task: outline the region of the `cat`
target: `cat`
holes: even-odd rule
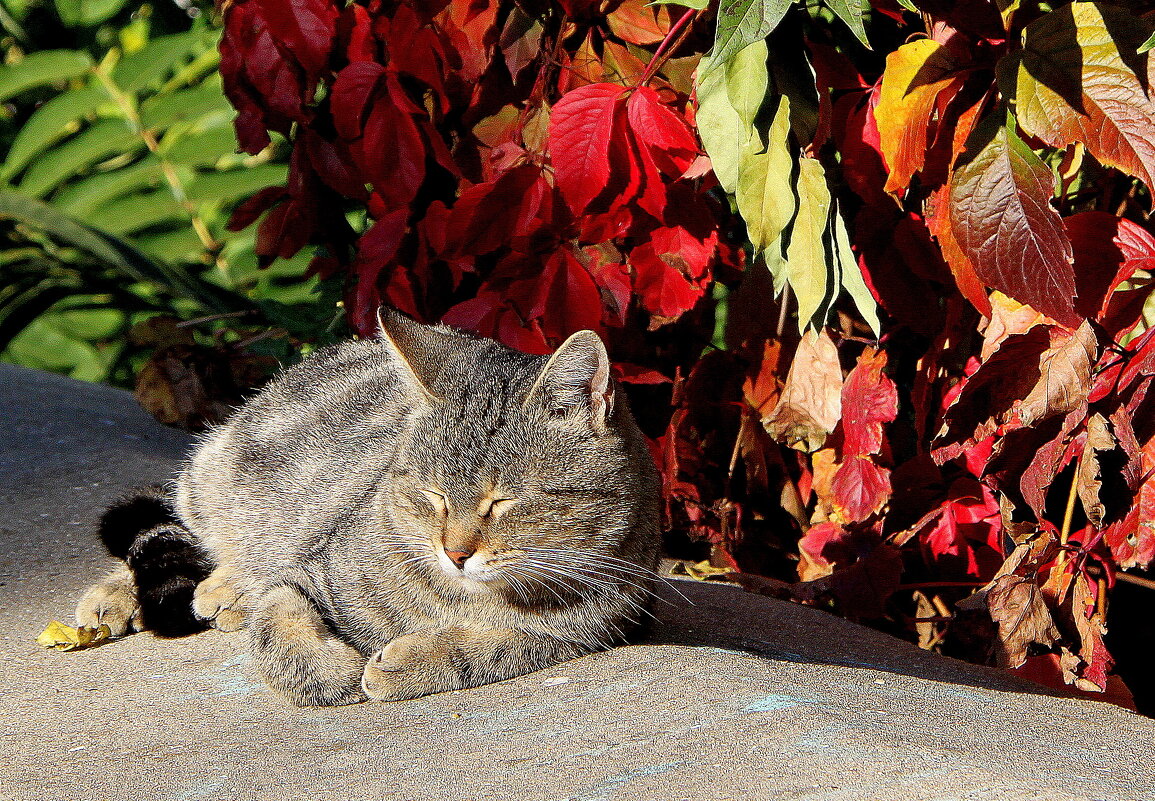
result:
[[[622,642],[646,610],[659,551],[658,477],[649,449],[613,379],[605,346],[592,330],[575,333],[551,356],[528,355],[466,332],[418,323],[392,310],[381,310],[378,337],[324,348],[284,372],[200,440],[169,491],[150,489],[112,506],[101,519],[100,538],[126,564],[89,589],[75,612],[80,625],[107,624],[115,634],[146,627],[165,637],[186,634],[208,625],[224,630],[247,629],[253,663],[269,685],[299,706],[332,706],[367,700],[401,700],[508,679]]]

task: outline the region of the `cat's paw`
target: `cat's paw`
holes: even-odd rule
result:
[[[395,639],[371,657],[365,667],[361,683],[365,695],[372,700],[404,700],[460,688],[457,672],[449,660],[445,644],[435,639],[426,631]]]
[[[76,622],[82,626],[95,627],[102,625],[108,626],[112,636],[121,636],[129,631],[142,629],[141,614],[135,582],[130,571],[125,566],[111,573],[89,588],[78,603],[75,613]]]
[[[236,591],[229,575],[219,569],[214,571],[195,588],[193,596],[193,611],[196,617],[207,622],[216,629],[227,632],[235,631],[244,627],[247,611],[244,594]]]

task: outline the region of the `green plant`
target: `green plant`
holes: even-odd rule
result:
[[[293,314],[315,303],[316,282],[302,279],[308,259],[291,260],[267,270],[258,270],[254,233],[227,231],[227,218],[237,203],[264,186],[285,181],[286,168],[275,146],[255,156],[237,154],[232,128],[234,114],[221,89],[217,30],[205,16],[186,21],[186,30],[154,33],[155,19],[148,5],[114,2],[81,4],[58,1],[54,8],[65,28],[75,34],[101,26],[86,48],[24,51],[16,39],[9,42],[6,68],[0,71],[0,102],[8,103],[9,118],[0,124],[7,150],[0,172],[0,338],[0,358],[96,380],[132,381],[127,332],[144,317],[161,313],[187,318],[251,311],[249,317],[228,316],[223,320],[305,327],[311,339],[317,332],[316,315]],[[50,38],[20,28],[23,40]]]

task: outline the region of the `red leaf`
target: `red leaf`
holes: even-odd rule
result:
[[[955,171],[950,190],[950,225],[961,249],[973,265],[982,282],[1066,325],[1074,328],[1082,320],[1072,304],[1076,291],[1072,261],[1072,248],[1059,215],[1050,204],[1055,179],[1050,169],[1010,130],[1001,126],[983,150],[968,164]]]
[[[378,219],[359,240],[357,246],[358,251],[351,272],[357,277],[352,306],[356,313],[353,324],[364,335],[375,330],[375,314],[382,297],[378,284],[380,275],[393,262],[406,231],[408,216],[408,209],[396,209]],[[416,309],[411,307],[402,309],[415,316]]]
[[[537,227],[534,223],[545,204],[548,210],[548,189],[541,180],[541,168],[532,164],[524,164],[506,172],[492,182],[475,185],[462,191],[451,212],[448,242],[454,253],[479,255],[492,252],[503,246],[509,246],[515,236],[530,236]]]
[[[602,310],[600,293],[594,281],[568,248],[560,248],[553,253],[540,276],[532,283],[537,294],[526,316],[529,320],[540,319],[543,334],[559,342],[572,333],[583,329],[601,330]]]
[[[272,206],[278,202],[289,197],[286,187],[275,186],[262,189],[237,206],[229,220],[227,227],[229,231],[239,231],[250,225],[262,214]]]
[[[658,324],[678,317],[695,305],[704,292],[702,288],[694,286],[677,270],[669,265],[654,249],[653,244],[647,242],[634,248],[629,255],[629,262],[635,272],[634,287],[644,308],[653,315],[663,319]]]
[[[631,363],[617,362],[613,366],[613,372],[616,379],[626,383],[649,385],[671,383],[671,378],[653,369]]]
[[[329,0],[252,0],[252,4],[258,9],[276,40],[290,51],[313,82],[326,67],[335,33],[338,11]]]
[[[425,147],[418,129],[406,107],[412,105],[394,75],[387,77],[388,101],[383,98],[374,104],[364,127],[364,132],[359,148],[360,162],[374,188],[395,208],[408,205],[416,195],[425,174]]]
[[[875,455],[880,452],[883,441],[883,425],[894,420],[898,409],[897,390],[893,381],[883,373],[887,360],[886,353],[868,348],[860,356],[854,369],[848,374],[842,389],[842,411],[843,453],[846,457]]]
[[[361,136],[364,125],[364,121],[381,78],[385,75],[385,68],[378,63],[367,61],[356,61],[348,65],[338,73],[330,94],[331,110],[336,131],[343,138],[351,141]]]
[[[685,119],[661,103],[658,94],[651,88],[644,86],[638,88],[631,94],[626,103],[629,126],[637,140],[648,150],[659,170],[669,178],[676,179],[686,171],[697,156],[697,141]]]
[[[1119,299],[1114,295],[1120,284],[1131,279],[1138,270],[1155,272],[1155,237],[1134,223],[1104,212],[1083,212],[1062,220],[1072,243],[1077,284],[1076,303],[1080,314],[1100,321],[1108,316],[1108,309]],[[1115,325],[1107,327],[1113,334],[1131,327],[1139,320],[1114,320]],[[1149,292],[1140,290],[1144,297]]]
[[[968,377],[946,413],[943,428],[936,437],[933,458],[940,465],[961,455],[967,447],[988,437],[1001,426],[1006,430],[1035,425],[1041,421],[1085,406],[1090,388],[1091,365],[1096,361],[1097,343],[1089,324],[1085,323],[1074,334],[1055,327],[1036,325],[1025,333],[1008,336],[972,376]]]
[[[352,4],[345,7],[336,23],[338,46],[345,55],[348,61],[373,61],[377,59],[376,44],[371,31],[372,24],[367,9],[360,5]]]
[[[626,87],[605,83],[598,83],[577,88],[565,94],[552,109],[549,126],[550,155],[558,188],[575,214],[582,214],[591,201],[606,188],[610,180],[610,163],[609,152],[617,105]]]
[[[839,466],[831,484],[835,508],[847,522],[857,522],[864,521],[882,509],[888,500],[891,493],[890,471],[874,463],[868,456],[851,456]]]
[[[444,323],[472,331],[499,340],[505,344],[527,353],[548,354],[553,350],[546,342],[536,324],[524,325],[515,311],[505,304],[501,293],[483,289],[476,297],[458,304],[448,310],[442,319]]]

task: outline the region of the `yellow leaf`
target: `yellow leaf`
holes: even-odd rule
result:
[[[790,181],[793,163],[788,140],[790,129],[790,104],[787,96],[782,96],[768,134],[766,147],[763,151],[760,137],[753,135],[740,149],[736,200],[740,214],[746,223],[749,237],[757,254],[763,254],[777,241],[795,213],[795,200]]]
[[[54,619],[37,638],[37,643],[44,647],[62,651],[71,651],[93,646],[107,639],[112,635],[108,626],[103,624],[97,627],[71,627]]]
[[[953,80],[957,65],[944,47],[931,39],[920,39],[903,45],[887,56],[878,105],[874,111],[882,151],[890,171],[885,188],[887,192],[898,194],[905,191],[913,175],[922,169],[927,149],[927,131],[938,94]]]
[[[816,159],[800,158],[799,163],[799,174],[797,186],[798,208],[786,254],[786,279],[795,294],[798,304],[798,321],[800,334],[811,324],[821,327],[825,320],[813,320],[827,298],[829,284],[828,279],[834,265],[828,263],[825,241],[830,215],[831,198],[822,165]]]

